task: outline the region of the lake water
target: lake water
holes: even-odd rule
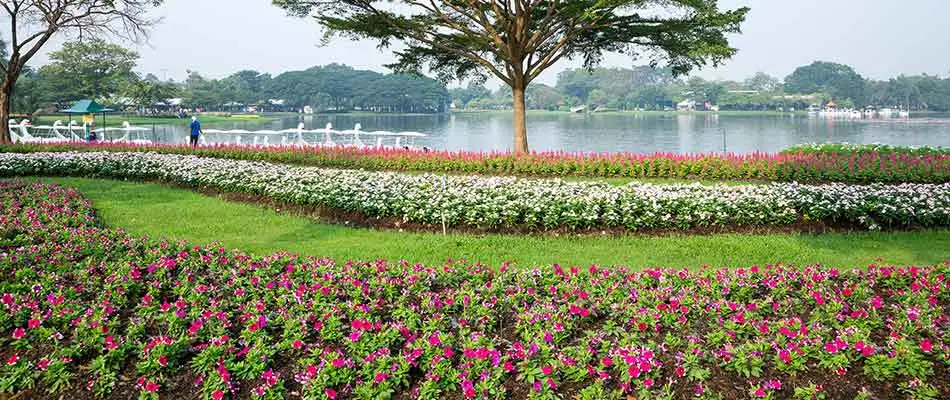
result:
[[[774,152],[793,144],[836,142],[861,143],[880,143],[916,146],[926,145],[950,147],[950,114],[929,114],[924,117],[913,116],[909,119],[854,119],[799,116],[719,115],[702,113],[690,114],[639,114],[631,113],[593,114],[539,113],[528,115],[528,141],[533,150],[552,150],[598,152],[633,152],[642,153],[663,152],[690,153],[723,151],[724,137],[726,151],[744,153],[756,151]],[[506,150],[512,147],[511,114],[487,112],[444,115],[407,116],[365,115],[320,115],[287,118],[266,123],[242,122],[204,125],[204,129],[270,129],[277,130],[295,128],[302,120],[308,129],[320,129],[329,121],[338,130],[352,129],[355,123],[361,123],[363,131],[417,131],[430,135],[415,142],[435,149],[480,151]],[[187,134],[186,126],[157,126],[154,133],[148,135],[153,141],[183,143]],[[250,137],[245,137],[242,143],[250,143]]]

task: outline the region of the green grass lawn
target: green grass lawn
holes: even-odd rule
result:
[[[594,263],[601,265],[662,266],[745,266],[778,262],[800,265],[816,263],[842,267],[864,266],[878,262],[901,264],[934,264],[950,258],[950,234],[946,231],[812,235],[737,235],[649,237],[645,236],[607,237],[570,237],[482,235],[447,235],[358,229],[326,224],[256,206],[231,202],[168,186],[117,181],[74,178],[43,178],[39,180],[75,187],[91,200],[107,226],[124,228],[137,235],[183,239],[196,244],[219,242],[229,248],[238,248],[257,255],[283,250],[341,260],[373,259],[406,260],[411,262],[438,263],[448,258],[476,260],[493,265],[512,260],[522,267],[555,263],[584,266]]]

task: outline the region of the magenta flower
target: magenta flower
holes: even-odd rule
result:
[[[12,334],[13,339],[18,340],[22,339],[25,335],[25,331],[26,330],[21,327],[15,328]]]
[[[374,379],[377,384],[380,383],[381,383],[387,379],[388,377],[388,375],[384,373],[380,372],[377,372]]]
[[[924,352],[929,353],[932,351],[933,345],[929,338],[926,338],[919,342],[919,348]]]
[[[8,358],[6,362],[7,365],[10,366],[17,364],[19,360],[19,356],[16,354],[14,354]]]
[[[224,396],[224,395],[223,391],[219,390],[217,390],[213,392],[211,396],[212,400],[222,400]]]
[[[550,375],[553,371],[553,367],[549,365],[546,365],[541,368],[543,374],[546,375]]]
[[[330,388],[326,388],[325,391],[325,395],[331,400],[335,400],[337,396],[337,392],[334,390]]]

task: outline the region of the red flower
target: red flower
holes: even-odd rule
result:
[[[151,380],[149,380],[145,385],[145,390],[148,392],[154,393],[158,391],[160,386],[158,384]]]
[[[6,363],[9,367],[10,366],[17,364],[19,360],[19,356],[16,354],[14,354],[8,358]]]
[[[919,342],[919,346],[921,350],[927,353],[931,353],[933,345],[932,344],[929,338],[926,338]]]
[[[165,355],[159,357],[158,362],[160,366],[165,367],[167,364],[167,359]]]
[[[21,327],[15,328],[12,335],[13,339],[18,340],[22,339],[25,335],[25,331],[26,330]]]

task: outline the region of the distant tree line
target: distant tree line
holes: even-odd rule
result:
[[[133,110],[167,110],[183,108],[217,111],[242,111],[252,107],[263,111],[298,111],[309,105],[316,111],[344,112],[358,110],[378,112],[435,113],[447,111],[451,99],[443,83],[427,77],[403,74],[382,74],[377,72],[356,70],[348,66],[333,64],[300,71],[289,71],[276,76],[244,69],[222,79],[209,79],[194,71],[189,71],[187,79],[183,82],[161,80],[152,73],[141,75],[134,72],[139,55],[135,52],[100,40],[78,43],[66,43],[61,50],[50,53],[50,63],[39,68],[25,68],[16,84],[12,107],[17,113],[33,113],[38,110],[54,110],[80,99],[93,99],[110,106]],[[181,103],[168,101],[179,98]]]
[[[884,81],[868,79],[861,76],[850,66],[827,62],[817,62],[798,68],[783,80],[764,73],[758,73],[742,81],[711,81],[695,76],[684,78],[676,78],[669,69],[655,69],[648,66],[629,68],[568,69],[559,74],[556,85],[531,84],[526,91],[526,101],[528,109],[563,110],[582,105],[595,109],[622,110],[655,110],[672,109],[685,100],[693,101],[701,108],[706,102],[725,110],[748,110],[803,109],[811,105],[823,106],[833,100],[838,107],[861,108],[870,106],[900,108],[912,110],[950,111],[950,79],[926,74],[909,76],[903,75]],[[471,84],[466,87],[450,89],[453,105],[458,109],[505,109],[511,107],[511,95],[506,90],[492,91],[480,84]]]

